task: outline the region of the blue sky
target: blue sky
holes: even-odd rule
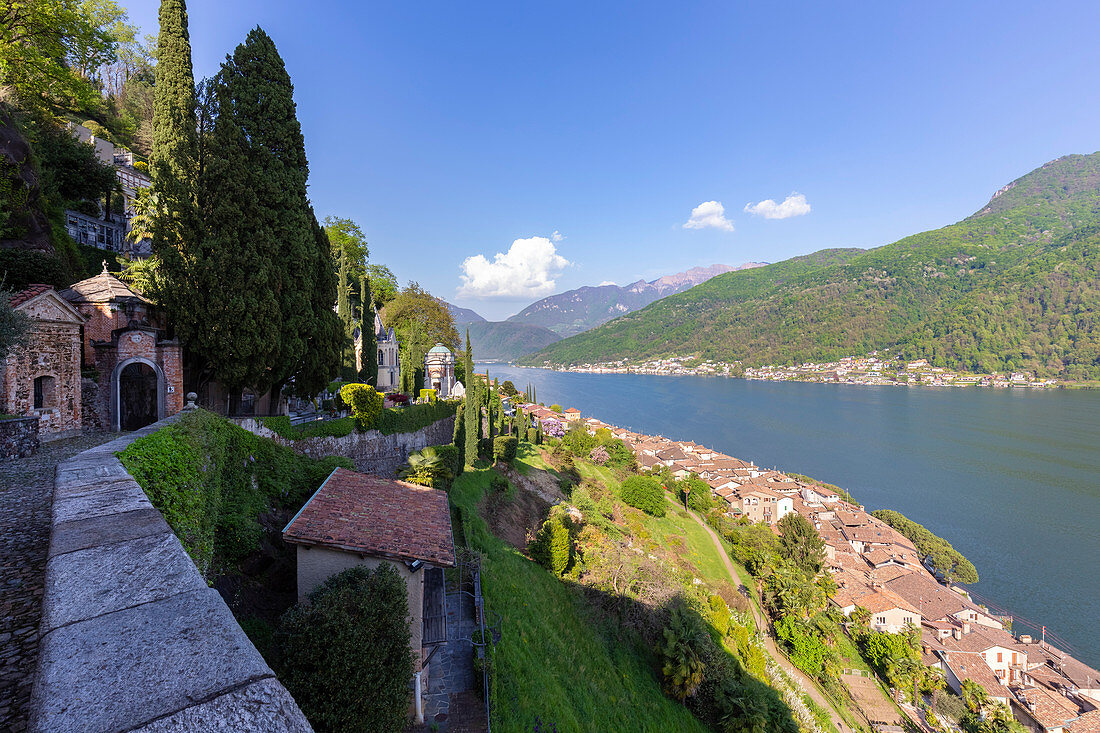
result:
[[[250,28],[260,24],[274,39],[292,76],[311,167],[310,194],[319,216],[350,216],[367,232],[372,260],[389,265],[403,282],[414,279],[433,293],[495,319],[506,317],[544,294],[607,281],[623,284],[706,264],[775,261],[827,247],[883,245],[908,234],[949,224],[974,212],[1001,186],[1056,156],[1100,150],[1100,4],[1084,2],[761,3],[507,3],[191,0],[188,4],[196,76],[210,75]],[[157,2],[123,0],[134,22],[155,30]],[[744,211],[746,204],[772,199],[779,206],[795,191],[803,197],[771,212],[775,219]],[[695,207],[719,201],[725,218],[710,204],[697,212],[701,228],[685,228]]]

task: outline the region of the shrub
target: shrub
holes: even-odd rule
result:
[[[590,460],[597,465],[603,466],[608,462],[609,456],[606,449],[602,446],[598,445],[590,451],[589,456]]]
[[[444,463],[454,476],[460,475],[464,467],[461,453],[458,447],[454,445],[440,445],[438,446],[433,446],[434,451],[443,459]]]
[[[377,426],[378,430],[386,435],[414,432],[451,416],[455,415],[458,403],[453,401],[438,401],[434,403],[415,404],[401,409],[392,408],[384,410]]]
[[[552,404],[549,409],[553,411],[554,412],[561,414],[563,409],[561,405],[557,404]]]
[[[355,420],[351,418],[343,418],[305,423],[297,426],[292,425],[288,416],[263,417],[261,423],[281,437],[292,440],[298,440],[316,437],[343,437],[353,432],[355,428]]]
[[[353,384],[346,384],[340,389],[339,396],[350,408],[360,430],[368,430],[376,427],[379,422],[383,412],[384,397],[369,385],[355,383]]]
[[[574,550],[568,526],[564,517],[559,514],[555,514],[546,520],[540,528],[530,546],[529,551],[533,559],[547,569],[557,575],[561,575],[568,571],[573,564],[574,556]]]
[[[536,444],[538,440],[538,432],[537,428],[531,427],[527,429],[526,438],[527,442],[532,444]]]
[[[508,436],[494,438],[493,447],[493,454],[495,459],[500,460],[510,464],[516,457],[518,442],[516,438]]]
[[[436,446],[430,446],[410,454],[407,466],[400,471],[400,477],[409,482],[433,488],[448,490],[454,477],[454,473],[448,464],[448,460]]]
[[[664,688],[667,694],[682,702],[696,693],[704,680],[704,664],[699,655],[699,648],[703,642],[704,633],[697,619],[681,607],[673,608],[669,621],[662,632],[662,638],[656,647],[664,681]]]
[[[484,437],[479,439],[478,444],[479,456],[485,458],[491,458],[493,455],[494,443],[493,445],[494,438]]]
[[[496,473],[492,473],[490,480],[490,487],[493,491],[503,493],[509,489],[509,482],[502,476]]]
[[[621,488],[621,497],[625,503],[654,516],[661,517],[665,515],[666,502],[663,490],[660,484],[656,479],[646,476],[632,476],[623,481]]]
[[[434,389],[421,389],[419,395],[420,400],[429,402],[433,403],[437,401],[438,397],[437,391]]]
[[[379,733],[405,729],[410,695],[409,682],[413,674],[406,584],[393,566],[385,562],[373,570],[358,566],[331,577],[309,595],[309,602],[299,604],[283,616],[276,638],[280,652],[278,675],[315,728],[339,732],[370,731]]]
[[[558,421],[551,418],[548,418],[541,421],[543,434],[548,437],[555,437],[559,438],[565,436],[565,429],[561,422]]]

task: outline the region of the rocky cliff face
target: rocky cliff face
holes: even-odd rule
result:
[[[9,109],[0,104],[0,203],[0,249],[14,249],[34,251],[50,254],[54,252],[50,239],[50,226],[43,207],[40,183],[31,158],[30,146],[17,127]]]

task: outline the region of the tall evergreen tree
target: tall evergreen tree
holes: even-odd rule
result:
[[[375,314],[373,296],[371,292],[369,277],[364,276],[361,281],[360,297],[361,303],[361,349],[362,359],[359,379],[365,383],[377,386],[378,376],[377,344],[375,329]]]
[[[465,421],[465,462],[471,466],[477,458],[480,416],[480,407],[473,370],[472,351],[470,341],[469,330],[467,327],[464,360],[467,378],[464,415]]]
[[[159,258],[167,287],[161,299],[171,322],[175,324],[186,341],[192,330],[187,327],[196,321],[193,297],[204,285],[196,276],[193,268],[201,241],[195,186],[198,157],[196,99],[185,0],[162,0],[159,11],[158,59],[154,92],[150,170],[157,207],[152,220],[152,245]]]
[[[316,339],[323,341],[326,354],[332,337],[330,317],[320,312],[314,299],[328,299],[324,309],[331,312],[337,289],[330,252],[320,255],[317,248],[328,244],[311,211],[306,192],[308,165],[293,98],[293,86],[272,40],[257,27],[223,64],[214,82],[211,105],[212,129],[204,149],[200,195],[206,234],[196,267],[203,292],[195,311],[201,314],[189,335],[189,344],[212,363],[217,378],[233,393],[246,386],[258,391],[277,390],[307,364],[327,372],[327,359],[306,353]]]
[[[339,255],[339,263],[336,308],[336,313],[343,326],[342,367],[354,366],[354,357],[352,342],[355,325],[351,305],[351,288],[349,280],[349,266],[346,254],[341,251]]]
[[[303,359],[294,375],[295,392],[301,396],[313,397],[325,388],[337,374],[345,341],[343,325],[331,307],[337,282],[327,235],[310,210],[315,245],[314,286],[311,296],[313,324]]]

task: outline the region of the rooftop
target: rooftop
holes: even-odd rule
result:
[[[448,499],[445,492],[337,467],[283,531],[283,538],[290,543],[323,547],[404,561],[418,560],[442,566],[454,566],[455,558]]]
[[[53,289],[51,285],[45,284],[31,284],[24,290],[18,293],[13,294],[10,299],[10,306],[14,308],[40,295]]]
[[[134,299],[144,302],[149,302],[144,296],[133,290],[108,271],[104,262],[104,268],[101,273],[93,277],[78,282],[60,293],[62,297],[71,302],[104,303],[122,299]]]

